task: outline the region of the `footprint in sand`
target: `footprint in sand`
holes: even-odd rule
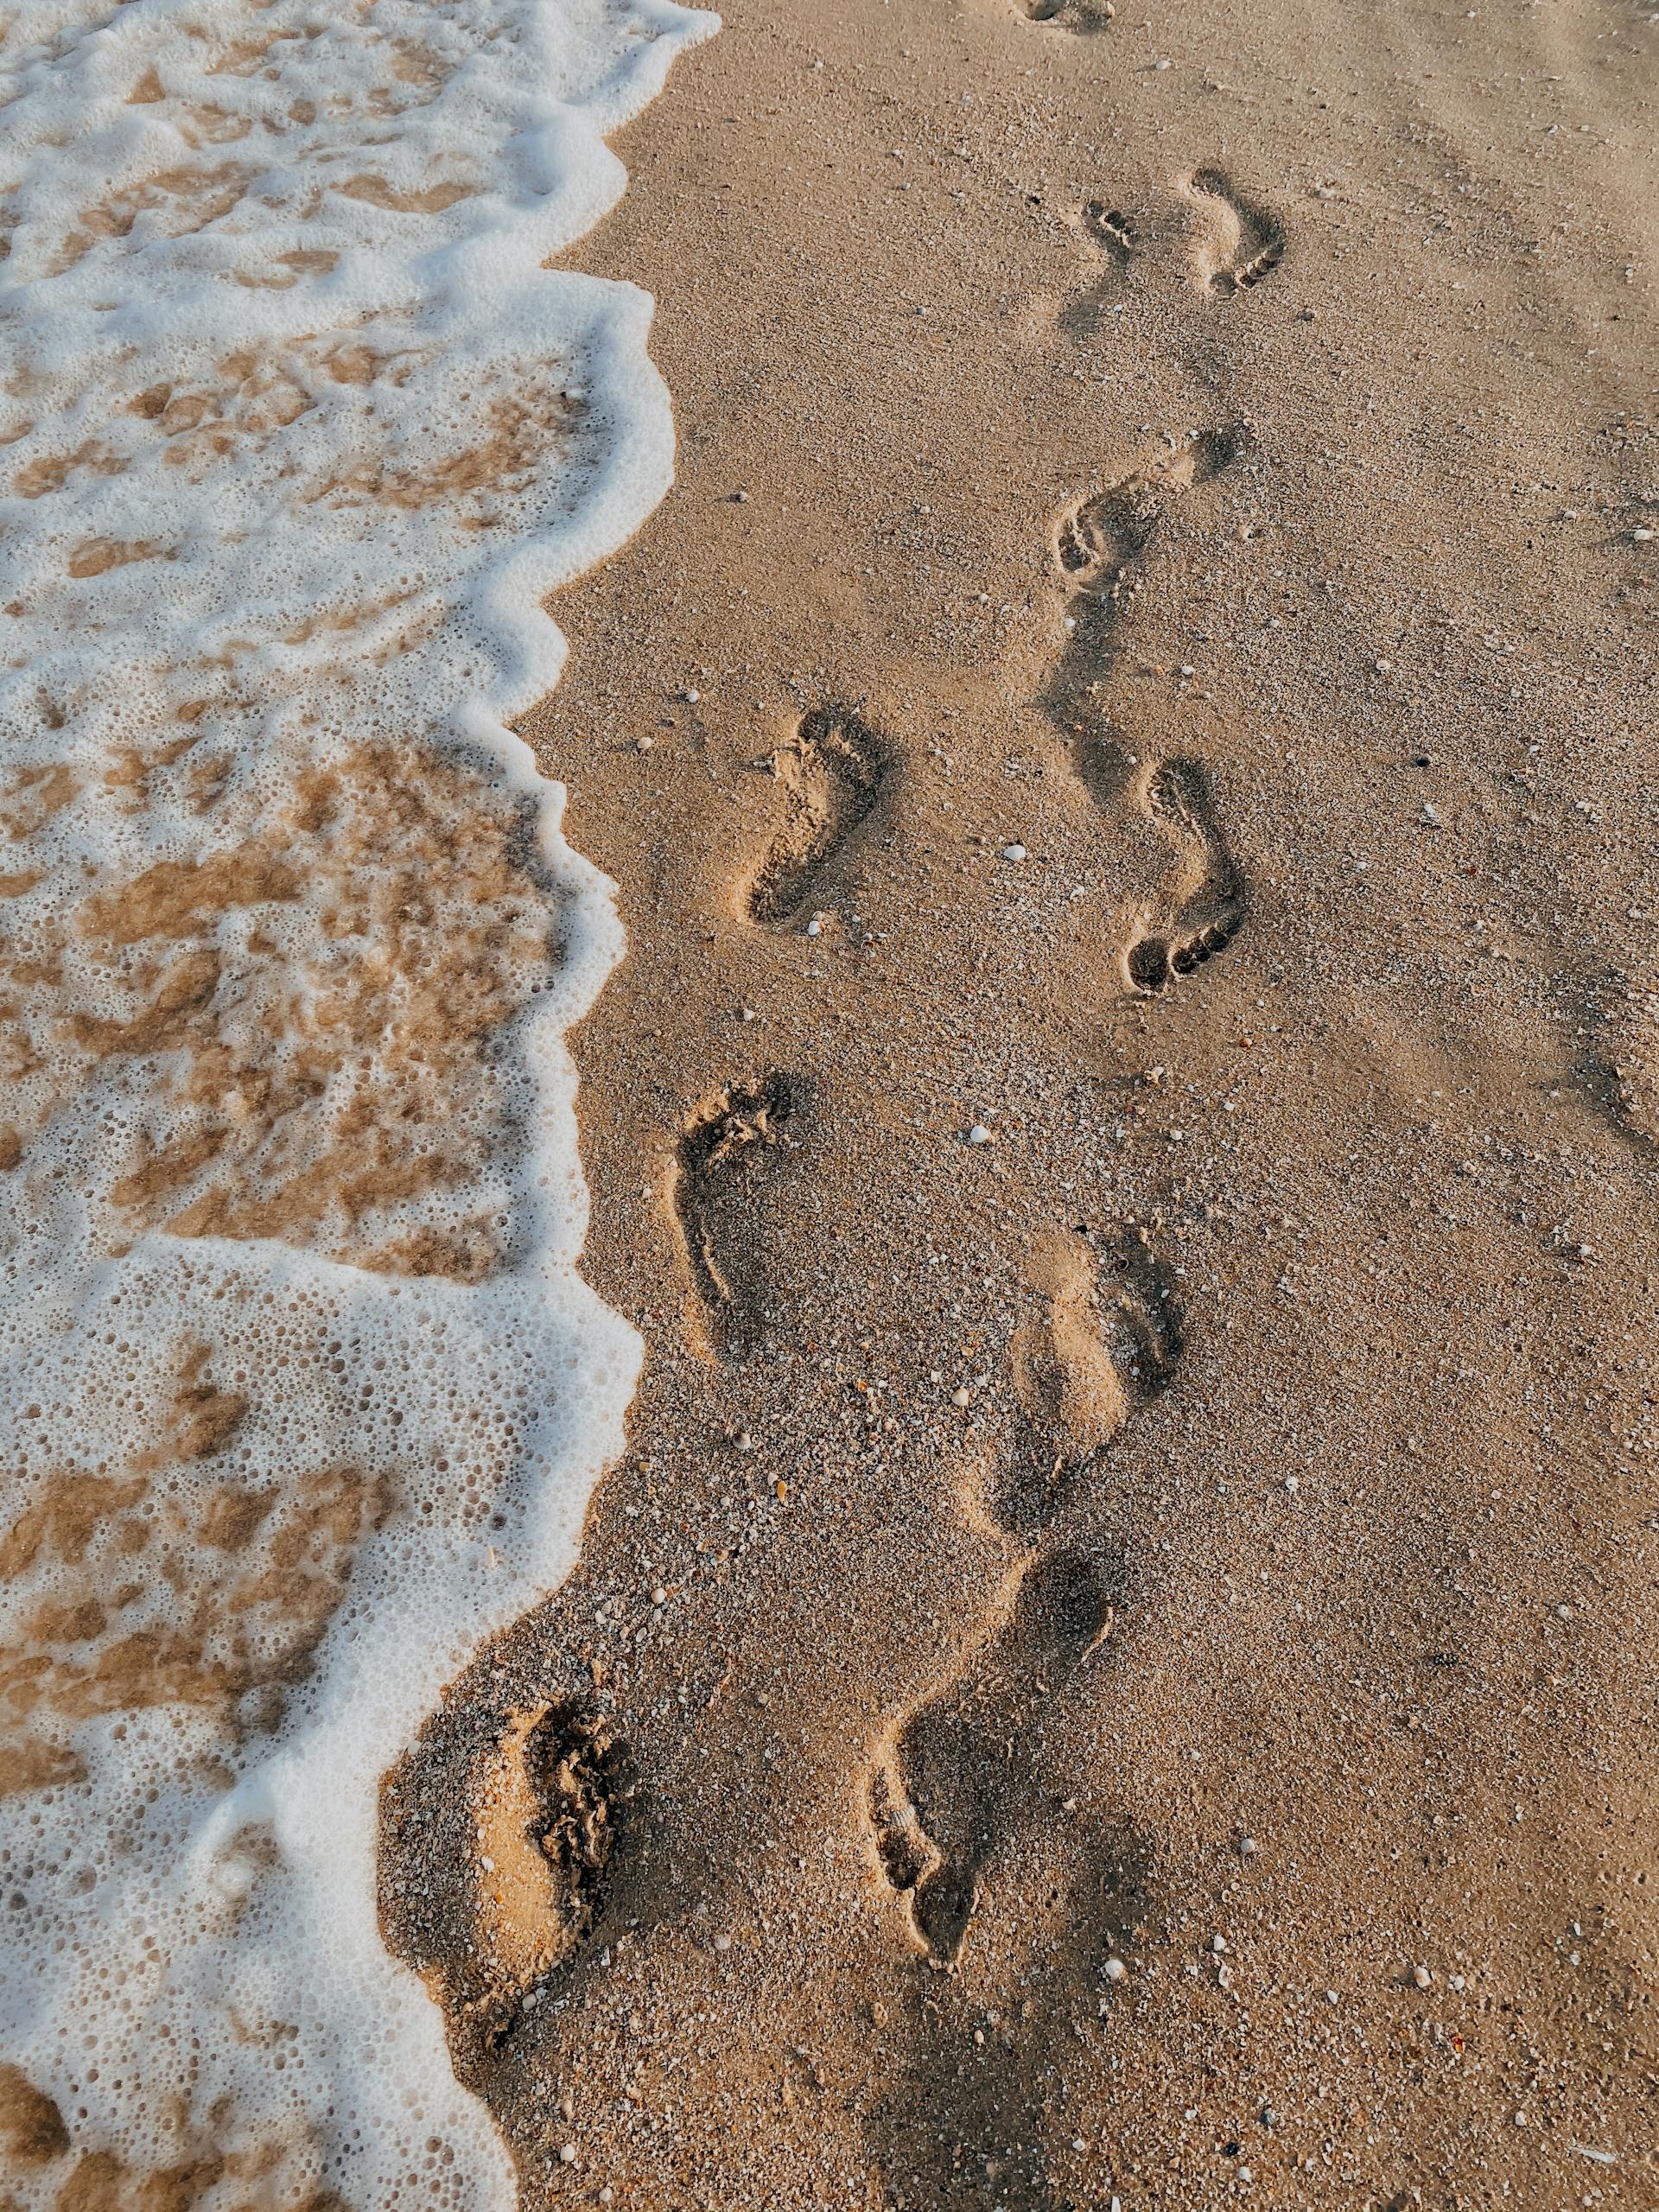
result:
[[[783,826],[745,889],[742,902],[748,918],[766,927],[784,930],[809,917],[813,901],[849,839],[874,812],[891,777],[889,750],[855,714],[846,709],[826,706],[804,716],[792,739],[772,756],[769,766],[785,795],[786,817]]]
[[[1150,994],[1162,990],[1174,976],[1188,974],[1225,946],[1240,928],[1248,910],[1246,887],[1230,854],[1217,816],[1209,771],[1199,760],[1179,759],[1166,761],[1147,779],[1146,810],[1167,835],[1175,850],[1172,874],[1164,901],[1143,915],[1141,928],[1125,950],[1128,981],[1139,991]]]
[[[956,1961],[977,1901],[982,1870],[999,1843],[1024,1815],[1034,1785],[1027,1745],[1033,1718],[1047,1694],[1095,1652],[1111,1633],[1116,1586],[1093,1562],[1075,1553],[1046,1554],[1012,1582],[981,1643],[965,1656],[960,1673],[897,1728],[878,1751],[869,1784],[870,1816],[881,1864],[893,1889],[905,1899],[917,1942],[941,1966]]]
[[[764,1225],[770,1186],[791,1141],[785,1131],[800,1108],[797,1088],[787,1077],[772,1071],[751,1089],[731,1086],[705,1105],[684,1128],[677,1151],[674,1196],[691,1279],[704,1307],[713,1348],[726,1358],[739,1359],[762,1341],[770,1320],[770,1301],[766,1272]]]
[[[1116,12],[1114,0],[1012,0],[1017,13],[1028,22],[1083,34],[1103,31],[1113,19]]]
[[[1193,272],[1202,289],[1230,297],[1255,286],[1273,271],[1283,258],[1287,243],[1283,226],[1272,212],[1241,191],[1226,173],[1215,166],[1196,170],[1185,188],[1199,209],[1204,221],[1193,258]]]
[[[883,1867],[892,1885],[906,1899],[915,1938],[938,1965],[954,1962],[974,1912],[982,1868],[1028,1814],[1039,1794],[1026,1748],[1035,1714],[1058,1681],[1090,1657],[1109,1636],[1122,1581],[1069,1548],[1041,1548],[1011,1573],[980,1637],[950,1678],[893,1726],[875,1755],[869,1783],[869,1818]],[[1016,1336],[1012,1350],[1016,1386],[1037,1450],[1020,1453],[989,1510],[998,1525],[1033,1542],[1052,1524],[1078,1472],[1109,1445],[1139,1406],[1173,1380],[1183,1351],[1184,1326],[1172,1271],[1137,1228],[1120,1232],[1096,1261],[1082,1235],[1054,1231],[1039,1242],[1027,1272],[1046,1312]]]
[[[1024,1417],[1023,1429],[985,1501],[986,1516],[998,1529],[1033,1543],[1052,1523],[1083,1469],[1112,1442],[1139,1407],[1173,1379],[1185,1335],[1173,1271],[1153,1250],[1142,1230],[1125,1230],[1096,1253],[1081,1233],[1050,1232],[1039,1241],[1027,1270],[1027,1281],[1044,1304],[1040,1316],[1016,1331],[1009,1347],[1015,1390]]]
[[[550,1982],[568,1967],[593,1932],[602,1914],[607,1876],[624,1830],[632,1789],[632,1762],[603,1713],[566,1702],[513,1716],[476,1767],[471,1797],[477,1891],[475,1956],[487,1963],[487,1981],[467,2004],[487,2050],[501,2050]]]
[[[1122,293],[1135,254],[1135,239],[1130,220],[1122,210],[1101,198],[1084,202],[1072,224],[1084,245],[1091,282],[1063,308],[1058,321],[1066,335],[1083,341],[1096,336],[1104,325],[1108,307]]]

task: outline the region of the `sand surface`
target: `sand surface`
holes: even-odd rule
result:
[[[1653,807],[1655,17],[1619,0],[1427,6],[1021,7],[1012,0],[728,0],[726,27],[618,143],[634,182],[581,265],[646,286],[681,438],[677,488],[625,554],[557,601],[571,664],[524,733],[570,793],[568,832],[616,881],[630,951],[576,1039],[594,1219],[584,1272],[649,1344],[629,1453],[597,1496],[578,1573],[461,1681],[387,1796],[383,1906],[392,1942],[443,1997],[457,2065],[512,2141],[528,2204],[776,2208],[1648,2207],[1656,2203],[1654,1290],[1659,1263],[1659,870]]]

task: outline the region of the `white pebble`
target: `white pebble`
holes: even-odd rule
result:
[[[1413,1969],[1412,1979],[1416,1987],[1421,1990],[1426,1990],[1431,1986],[1433,1978],[1431,1971],[1425,1964],[1418,1964]]]
[[[566,2164],[575,2164],[578,2156],[577,2146],[573,2143],[567,2143],[562,2148],[559,2155],[561,2162]]]
[[[1023,861],[1027,856],[1027,849],[1023,843],[1014,842],[1004,846],[1001,849],[1001,855],[1004,859],[1015,863]]]
[[[1128,1970],[1125,1962],[1120,1958],[1114,1956],[1106,1961],[1103,1970],[1108,1980],[1116,1982],[1126,1977]]]
[[[822,924],[818,917],[815,916],[807,923],[805,933],[808,937],[815,938],[822,934]]]
[[[968,1142],[976,1146],[982,1146],[993,1141],[993,1131],[982,1122],[976,1122],[968,1133]]]

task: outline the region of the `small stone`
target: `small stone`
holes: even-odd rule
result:
[[[577,2162],[578,2155],[577,2146],[573,2143],[567,2143],[562,2147],[559,2155],[562,2163],[568,2165],[573,2165]]]
[[[741,504],[747,502],[749,496],[747,490],[739,489],[731,495],[734,503]]]
[[[1394,664],[1389,658],[1379,658],[1373,663],[1376,672],[1385,674],[1392,672]]]
[[[1194,664],[1181,664],[1179,669],[1179,675],[1184,678],[1191,678],[1196,674]]]
[[[1116,1982],[1126,1977],[1128,1970],[1125,1962],[1120,1958],[1114,1956],[1106,1961],[1103,1969],[1106,1977],[1109,1981]]]
[[[1652,528],[1642,527],[1633,531],[1632,535],[1633,542],[1639,543],[1652,543],[1656,534]]]
[[[1432,804],[1425,803],[1421,810],[1421,819],[1426,824],[1431,826],[1440,826],[1443,818],[1438,810]]]
[[[805,934],[810,938],[816,938],[822,934],[822,922],[817,915],[810,918],[806,925]]]
[[[964,1386],[960,1386],[951,1394],[951,1402],[958,1408],[965,1408],[971,1403],[971,1392]]]
[[[1258,1849],[1258,1845],[1254,1838],[1246,1837],[1240,1839],[1239,1848],[1241,1856],[1248,1858],[1255,1854]]]
[[[495,1863],[492,1858],[484,1854],[480,1859],[480,1866],[486,1872],[493,1872],[495,1869]]]
[[[1419,1990],[1427,1990],[1432,1985],[1433,1977],[1431,1970],[1425,1965],[1421,1963],[1413,1967],[1412,1979],[1414,1985]]]
[[[1160,58],[1153,65],[1154,71],[1160,73],[1167,71],[1171,66],[1170,60]]]
[[[1284,1487],[1287,1494],[1294,1497],[1300,1489],[1300,1478],[1293,1473],[1284,1478]]]
[[[967,1141],[971,1145],[981,1146],[993,1142],[993,1131],[982,1122],[976,1122],[969,1131]]]
[[[1027,849],[1023,843],[1014,842],[1001,848],[1001,858],[1014,863],[1021,862],[1027,858]]]
[[[648,753],[654,747],[654,739],[651,734],[645,734],[639,736],[635,741],[635,750],[641,753]]]
[[[683,701],[690,703],[697,703],[700,700],[700,692],[695,688],[684,688],[678,695]]]
[[[660,1606],[665,1604],[668,1593],[664,1586],[658,1586],[652,1589],[652,1601],[654,1605]]]
[[[1525,2127],[1529,2123],[1529,2117],[1524,2109],[1517,2108],[1512,2115],[1512,2124],[1517,2127]]]
[[[1217,1955],[1224,1953],[1228,1947],[1224,1936],[1219,1933],[1216,1933],[1211,1937],[1209,1947],[1211,1952]]]

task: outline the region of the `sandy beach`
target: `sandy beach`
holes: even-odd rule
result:
[[[612,138],[628,191],[556,266],[644,288],[677,436],[673,487],[623,549],[550,601],[569,659],[517,732],[566,792],[563,837],[613,881],[626,950],[570,1039],[589,1219],[581,1276],[643,1339],[644,1373],[567,1578],[458,1676],[380,1792],[380,1929],[441,2008],[451,2060],[511,2153],[520,2203],[671,2212],[1185,2212],[1651,2207],[1659,2202],[1655,1290],[1659,1276],[1659,841],[1656,840],[1655,16],[1618,0],[1351,8],[1055,0],[725,0],[722,26]],[[14,2069],[0,2076],[0,2125],[16,2171],[61,2212],[238,2203],[222,2161],[132,2183],[67,2162],[73,2119]]]
[[[683,2207],[1616,2206],[1655,2201],[1652,1305],[1656,1266],[1653,822],[1652,19],[1613,6],[1138,10],[864,0],[795,10],[741,0],[620,146],[634,182],[582,264],[646,286],[679,435],[677,487],[627,550],[557,602],[571,664],[524,734],[569,793],[568,833],[617,883],[629,950],[576,1039],[593,1224],[583,1272],[646,1338],[645,1376],[570,1581],[457,1685],[391,1802],[382,1900],[395,1944],[443,1991],[455,2061],[512,2143],[525,2202]],[[526,1791],[567,1823],[556,1849],[513,1857]]]

